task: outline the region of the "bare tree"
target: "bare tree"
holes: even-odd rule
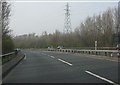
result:
[[[11,35],[10,36],[10,31],[11,31],[9,27],[9,23],[10,11],[11,11],[10,7],[10,3],[6,2],[8,1],[4,1],[0,4],[2,4],[2,53],[5,53],[13,51],[14,47],[14,46]]]
[[[10,31],[9,27],[9,23],[10,11],[10,4],[7,2],[2,2],[2,35],[4,38],[4,35],[8,35]]]
[[[2,1],[0,1],[0,56],[2,53]]]
[[[117,13],[116,9],[109,9],[104,12],[98,15],[94,15],[93,17],[87,17],[81,24],[80,22],[80,26],[76,28],[73,32],[69,33],[62,33],[57,30],[52,34],[47,34],[47,32],[42,32],[44,33],[40,36],[32,36],[32,34],[31,34],[20,36],[15,37],[14,40],[16,44],[16,46],[23,47],[36,47],[43,48],[49,46],[57,47],[59,45],[63,45],[65,47],[93,47],[96,40],[98,41],[98,46],[102,47],[105,46],[113,46],[112,39],[113,35],[115,31],[115,26],[117,22]],[[29,43],[29,44],[27,43],[28,41]]]

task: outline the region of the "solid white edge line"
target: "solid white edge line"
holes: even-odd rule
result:
[[[107,79],[95,74],[89,71],[85,71],[85,72],[94,76],[98,78],[108,82],[112,84],[116,84],[112,81]]]
[[[71,66],[72,66],[72,64],[61,59],[58,59],[58,60]]]

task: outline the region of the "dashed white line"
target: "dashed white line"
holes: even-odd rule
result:
[[[61,59],[58,59],[58,60],[71,66],[72,66],[72,64]]]
[[[87,73],[100,79],[112,84],[117,85],[119,85],[114,82],[105,78],[93,73],[89,71],[84,71]],[[61,59],[58,59],[58,60],[71,66],[74,65]],[[53,56],[42,53],[44,55],[50,56],[52,58],[56,58]]]
[[[54,56],[50,56],[52,58],[56,58]]]
[[[112,84],[116,84],[112,81],[107,79],[95,74],[89,71],[84,71],[87,73],[94,76],[107,82]]]
[[[41,53],[44,55],[47,55],[43,53]]]
[[[48,56],[51,56],[49,55],[45,54]]]
[[[46,55],[52,58],[56,58],[54,56],[48,55],[44,53],[41,54]]]

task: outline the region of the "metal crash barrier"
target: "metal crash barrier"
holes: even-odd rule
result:
[[[22,51],[21,53],[21,50],[14,50],[14,52],[9,53],[2,55],[1,54],[2,60],[2,75],[3,79],[15,66],[25,57],[25,55]]]
[[[63,52],[76,53],[86,54],[93,55],[98,55],[105,56],[116,57],[120,58],[120,51],[118,50],[85,50],[71,49],[50,49],[47,51],[54,51]]]

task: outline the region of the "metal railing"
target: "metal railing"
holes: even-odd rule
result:
[[[4,64],[9,61],[13,59],[16,55],[15,56],[15,52],[10,52],[12,53],[6,53],[8,54],[1,55],[2,59],[2,64]]]
[[[18,53],[18,51],[14,50],[16,51],[5,54],[1,55],[0,56],[2,59],[2,64],[4,64],[16,57]]]
[[[54,51],[63,52],[76,53],[86,54],[93,55],[98,55],[105,56],[116,57],[120,57],[120,51],[118,50],[86,50],[72,49],[50,49],[47,51]]]
[[[65,49],[73,49],[86,50],[95,50],[95,47],[68,47]],[[97,50],[116,50],[116,47],[97,47]]]
[[[12,52],[8,53],[0,56],[3,57],[8,56],[14,54],[16,52]]]
[[[2,55],[0,55],[2,59],[2,78],[3,78],[16,66],[25,56],[24,52],[23,52],[20,50],[14,50],[14,52],[12,52]]]

